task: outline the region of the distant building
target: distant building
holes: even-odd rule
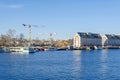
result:
[[[116,35],[106,34],[103,36],[102,37],[102,45],[105,46],[120,46],[120,35]]]
[[[102,38],[99,33],[89,33],[81,32],[77,32],[77,33],[74,37],[73,44],[74,48],[79,48],[85,46],[101,46],[102,44]]]

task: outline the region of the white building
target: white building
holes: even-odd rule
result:
[[[105,46],[120,46],[120,35],[116,35],[106,34],[103,36],[102,37],[102,45]]]
[[[73,44],[74,48],[79,48],[85,46],[101,46],[102,44],[102,36],[101,38],[100,34],[96,33],[89,33],[81,32],[77,32],[77,33],[74,37],[74,38],[73,42],[74,40]]]

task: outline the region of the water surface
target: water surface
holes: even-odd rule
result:
[[[50,51],[40,52],[33,54],[18,54],[0,53],[0,80],[119,80],[120,78],[120,50],[118,49],[112,49],[110,50],[99,50],[81,51],[78,50],[74,51]]]

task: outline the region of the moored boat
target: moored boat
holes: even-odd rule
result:
[[[10,47],[9,50],[10,52],[14,52],[27,53],[34,53],[35,52],[33,48],[29,47]]]
[[[46,51],[56,51],[58,50],[54,47],[50,47],[47,49],[44,50]]]

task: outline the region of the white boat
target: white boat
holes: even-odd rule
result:
[[[54,47],[50,47],[47,49],[44,50],[46,51],[56,51],[58,50]]]
[[[14,52],[27,53],[34,53],[34,49],[29,47],[10,47],[9,50],[10,52]]]
[[[35,52],[33,48],[28,47],[24,47],[26,48],[23,48],[23,53],[34,53]]]

